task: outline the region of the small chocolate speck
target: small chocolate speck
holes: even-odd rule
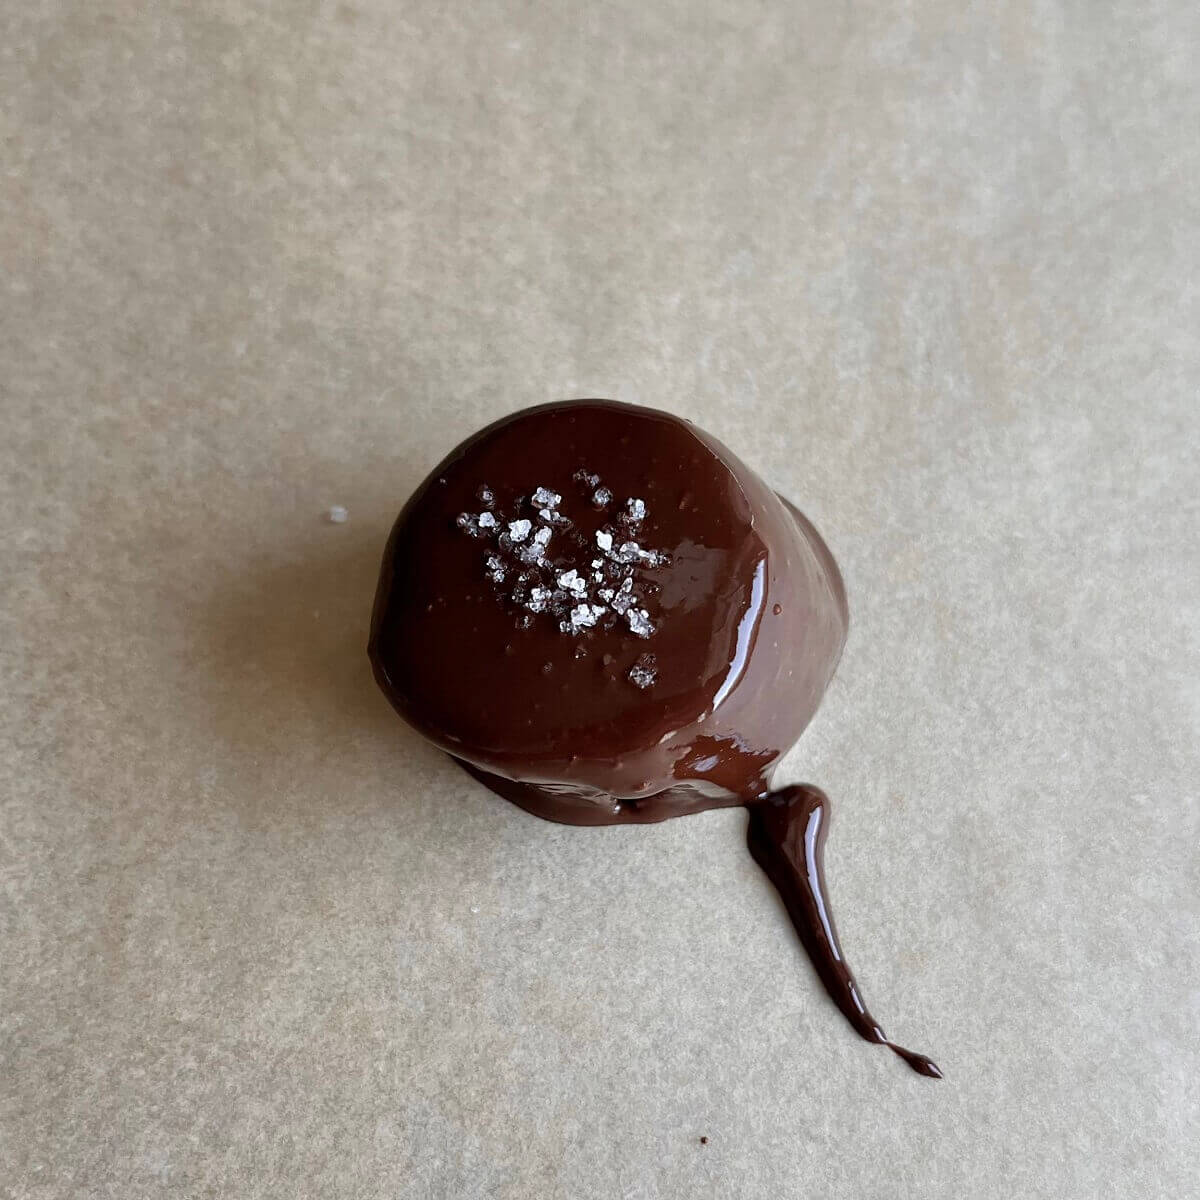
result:
[[[777,616],[781,614],[783,610],[780,604],[777,603],[773,605],[773,613]]]
[[[707,1136],[701,1136],[699,1140],[701,1145],[707,1145],[709,1140]]]

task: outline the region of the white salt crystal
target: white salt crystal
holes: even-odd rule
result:
[[[631,631],[637,636],[644,638],[650,637],[654,632],[654,625],[650,622],[648,612],[644,609],[630,607],[624,615]]]

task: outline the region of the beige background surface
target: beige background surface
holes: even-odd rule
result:
[[[440,4],[309,0],[7,0],[0,24],[2,856],[0,1195],[4,1197],[308,1196],[497,1198],[1195,1196],[1200,1185],[1200,802],[1200,477],[1200,25],[1193,2]],[[582,831],[541,824],[494,799],[404,732],[372,686],[362,650],[377,557],[395,510],[439,455],[485,420],[531,402],[604,394],[672,408],[709,427],[810,513],[842,561],[852,596],[853,636],[828,702],[783,773],[823,784],[835,799],[829,870],[845,941],[876,1012],[897,1038],[937,1057],[948,1079],[932,1085],[853,1037],[818,988],[729,811],[645,829]]]

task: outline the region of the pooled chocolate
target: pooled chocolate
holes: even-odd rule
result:
[[[844,588],[836,563],[811,524],[715,439],[673,415],[620,403],[586,400],[540,406],[505,417],[460,445],[426,478],[400,514],[386,547],[374,608],[369,651],[376,679],[401,716],[496,793],[545,819],[586,826],[656,820],[740,804],[750,809],[749,848],[778,890],[824,985],[861,1037],[888,1045],[924,1075],[941,1076],[934,1063],[890,1043],[866,1010],[838,943],[825,893],[821,858],[829,805],[818,789],[798,787],[770,792],[770,772],[812,719],[842,653],[848,620]]]

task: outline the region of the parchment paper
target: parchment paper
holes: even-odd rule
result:
[[[1200,36],[1194,3],[777,3],[450,4],[315,0],[29,1],[0,13],[0,362],[2,931],[0,1194],[6,1197],[777,1197],[1192,1197],[1200,1187],[1198,805],[1200,273]],[[500,802],[406,733],[372,685],[363,649],[377,560],[392,517],[424,472],[463,435],[514,407],[579,394],[621,397],[681,412],[713,431],[812,516],[842,564],[852,599],[851,642],[823,711],[780,775],[823,785],[835,804],[828,867],[842,936],[871,1005],[893,1037],[936,1058],[947,1080],[931,1084],[853,1036],[818,986],[730,810],[650,828],[581,831],[541,823]]]

